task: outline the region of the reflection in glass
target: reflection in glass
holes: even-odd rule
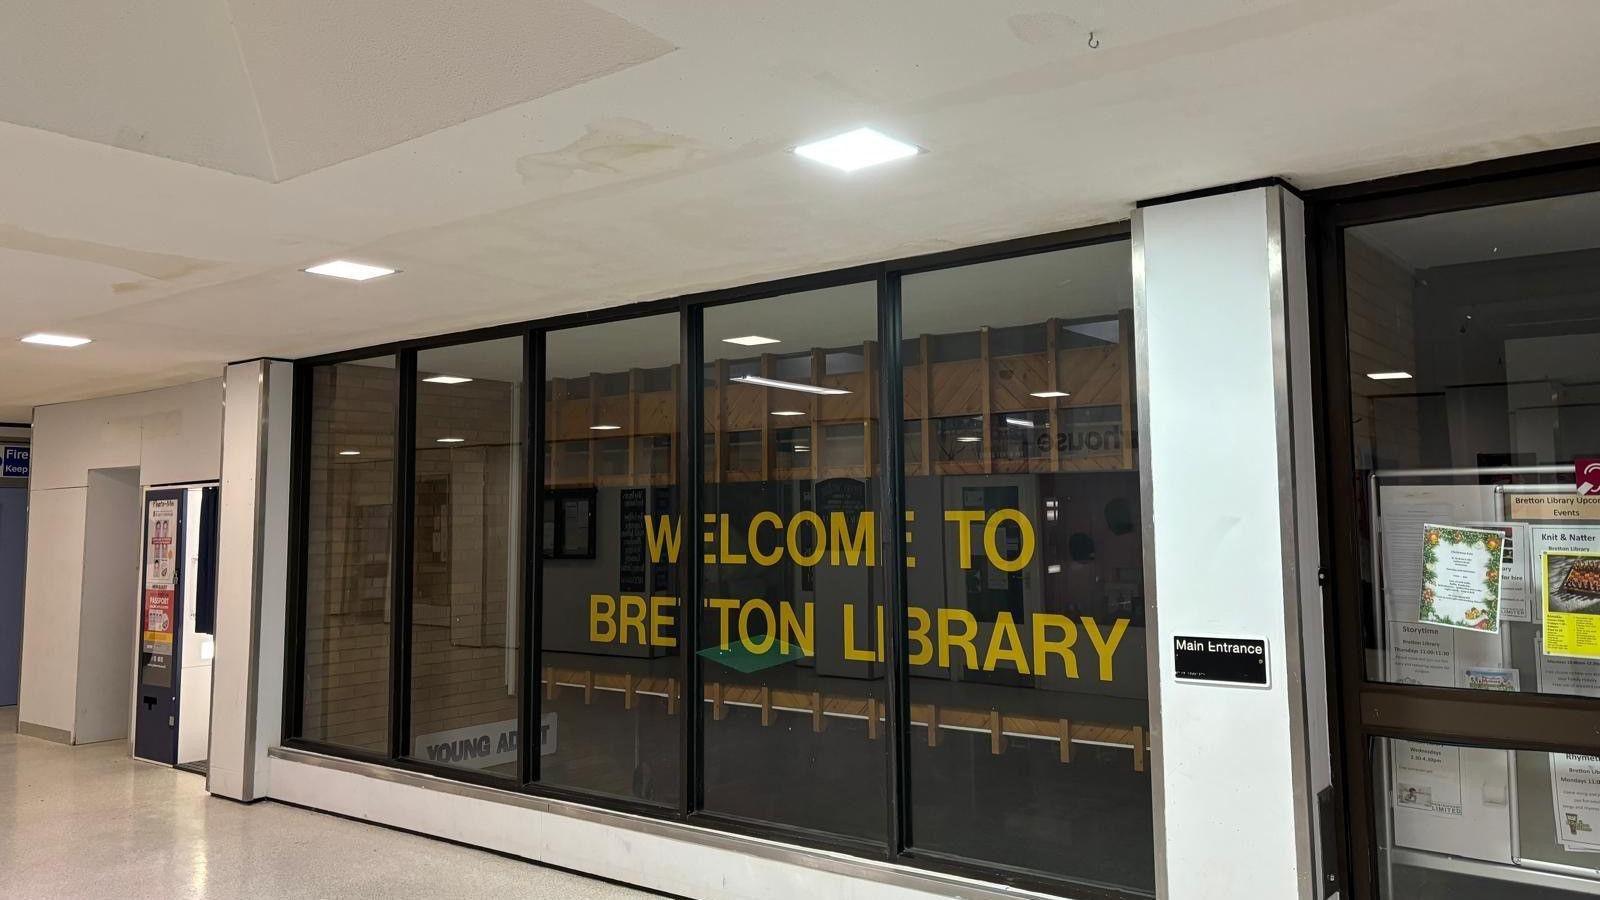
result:
[[[1379,894],[1387,900],[1504,900],[1571,900],[1600,891],[1600,758],[1584,755],[1446,745],[1395,739],[1374,739],[1370,750],[1376,798]]]
[[[1343,233],[1355,481],[1366,618],[1367,671],[1373,679],[1438,687],[1600,696],[1599,637],[1600,580],[1585,580],[1582,555],[1600,545],[1600,507],[1577,495],[1572,479],[1575,461],[1600,455],[1600,209],[1600,195],[1588,193],[1351,227]]]
[[[306,593],[301,738],[386,754],[388,750],[392,532],[395,506],[394,434],[397,385],[393,357],[314,367],[311,377],[309,447],[307,460]]]
[[[910,519],[906,578],[911,676],[911,830],[915,849],[1145,892],[1154,886],[1139,478],[1134,439],[1133,355],[1128,244],[1117,242],[905,277],[902,288],[905,352],[905,494]]]
[[[679,328],[676,314],[552,331],[546,337],[544,495],[540,543],[542,575],[537,597],[542,613],[541,781],[547,784],[666,805],[676,805],[680,781],[680,718],[684,713],[678,638],[682,528],[678,513],[677,438]]]
[[[410,756],[428,762],[509,777],[517,775],[518,665],[516,617],[522,590],[519,503],[522,488],[523,340],[519,337],[425,350],[417,354],[411,628]]]
[[[875,285],[862,284],[711,308],[705,311],[704,548],[700,665],[710,702],[705,708],[704,804],[711,812],[882,842],[886,831],[886,745],[883,732],[882,592],[876,564],[876,450],[878,367]],[[752,348],[726,339],[755,333],[776,342]]]

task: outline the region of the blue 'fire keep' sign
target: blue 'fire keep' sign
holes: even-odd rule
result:
[[[24,446],[4,446],[3,451],[3,462],[0,462],[0,476],[14,478],[28,478],[30,473],[30,447]]]

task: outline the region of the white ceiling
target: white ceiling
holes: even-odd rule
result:
[[[981,3],[572,0],[470,5],[394,0],[328,4],[297,0],[177,0],[153,4],[0,2],[0,421],[27,418],[32,405],[210,378],[230,359],[301,355],[741,283],[1117,219],[1138,199],[1278,173],[1305,187],[1600,140],[1591,93],[1600,65],[1592,47],[1600,6],[1587,0],[1251,0],[992,2]],[[919,158],[845,176],[796,159],[785,149],[867,122],[928,148]],[[389,264],[402,274],[360,285],[310,277],[297,269],[336,255]],[[19,345],[14,338],[37,329],[86,334],[97,342],[72,352]]]

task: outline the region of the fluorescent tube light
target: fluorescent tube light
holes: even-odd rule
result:
[[[791,390],[820,395],[844,395],[852,392],[843,389],[791,382],[751,375],[733,377],[730,381],[759,386],[787,390]]]
[[[339,456],[352,457],[361,455],[361,451],[354,449],[348,449],[346,450],[339,451]]]
[[[780,340],[757,335],[749,335],[740,337],[724,338],[723,342],[744,346],[756,346],[779,343]]]
[[[589,426],[590,430],[601,431],[606,431],[619,430],[622,426],[614,424],[599,424],[595,425]]]
[[[1032,421],[1009,416],[1004,419],[1005,423],[1013,426],[1027,428],[1033,428],[1037,427],[1036,423]]]
[[[32,344],[65,348],[74,348],[91,343],[91,338],[45,333],[34,333],[21,338],[21,342]]]
[[[306,273],[356,281],[363,281],[394,274],[396,269],[360,263],[342,259],[338,259],[304,269]]]
[[[771,415],[776,416],[790,417],[795,416],[802,416],[806,414],[802,411],[794,410],[776,410],[771,412]]]
[[[969,435],[965,436],[958,436],[956,439],[957,442],[968,443],[976,443],[981,442],[982,438],[978,436],[972,436]]]
[[[793,452],[799,453],[810,452],[810,446],[798,445],[793,448]]]
[[[1402,371],[1390,371],[1386,372],[1376,372],[1366,374],[1369,379],[1380,381],[1391,380],[1407,380],[1413,377],[1410,373]]]
[[[798,146],[793,151],[796,155],[832,166],[846,172],[851,172],[867,167],[916,155],[921,152],[918,147],[889,137],[871,128],[863,127],[826,139]]]
[[[1069,392],[1057,391],[1040,391],[1029,394],[1035,398],[1048,399],[1066,398],[1070,396]]]
[[[465,442],[465,439],[460,437],[444,437],[436,440],[437,443],[452,444]]]
[[[474,379],[467,377],[447,375],[436,375],[422,379],[424,382],[437,384],[452,385],[467,383],[472,382]]]

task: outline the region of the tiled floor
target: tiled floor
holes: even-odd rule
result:
[[[16,708],[0,708],[0,894],[8,897],[255,898],[526,898],[573,900],[643,900],[651,895],[466,848],[268,802],[246,805],[208,796],[201,776],[130,760],[123,742],[68,747],[16,734]]]

